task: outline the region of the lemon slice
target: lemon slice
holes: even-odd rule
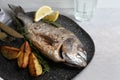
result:
[[[40,20],[46,16],[52,13],[54,11],[50,8],[52,7],[47,6],[43,6],[41,7],[36,11],[34,21],[36,22]]]
[[[19,54],[20,49],[12,47],[6,46],[2,46],[0,50],[4,57],[10,60],[13,59],[15,59],[19,57],[20,53]]]
[[[43,19],[46,20],[54,22],[58,19],[59,13],[59,11],[56,11],[44,17]]]

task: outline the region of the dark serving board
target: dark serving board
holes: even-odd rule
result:
[[[86,68],[84,68],[76,69],[78,68],[73,68],[61,63],[55,63],[45,58],[47,61],[50,67],[50,71],[39,77],[35,78],[36,77],[31,77],[29,73],[28,68],[24,69],[22,69],[18,68],[17,61],[18,60],[12,60],[12,61],[5,59],[0,53],[0,77],[4,78],[4,80],[70,80],[82,71],[82,70]],[[89,65],[89,63],[93,57],[94,56],[95,48],[93,41],[87,32],[82,29],[79,25],[74,22],[74,21],[67,17],[62,15],[60,15],[58,20],[56,21],[59,23],[67,29],[73,32],[79,39],[83,44],[85,49],[86,50],[88,54],[87,59],[88,60],[87,62]],[[22,41],[19,39],[14,40],[16,41],[11,42],[7,42],[7,43],[0,41],[0,45],[10,45],[15,47],[19,47],[21,45]],[[28,16],[33,17],[34,13],[35,12],[33,12],[27,13]],[[11,26],[14,27],[14,26],[11,21],[10,23],[7,24]]]

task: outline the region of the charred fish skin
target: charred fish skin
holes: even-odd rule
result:
[[[25,30],[27,33],[26,37],[30,39],[34,45],[34,46],[38,48],[40,52],[47,57],[55,62],[63,62],[71,66],[76,67],[85,67],[87,64],[87,55],[86,51],[85,51],[83,46],[79,39],[77,39],[77,38],[71,31],[67,30],[64,28],[63,27],[57,28],[53,26],[46,23],[39,21],[41,22],[33,23],[33,22],[29,17],[25,15],[24,10],[19,6],[9,5],[10,8],[14,11],[15,11],[17,17],[21,20],[22,20],[25,26]],[[16,11],[17,10],[19,11]]]

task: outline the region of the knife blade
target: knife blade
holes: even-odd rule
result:
[[[16,38],[23,38],[25,37],[10,27],[1,22],[0,23],[0,29],[1,29],[10,35]]]

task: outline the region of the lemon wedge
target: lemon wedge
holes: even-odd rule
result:
[[[36,22],[40,20],[46,16],[52,13],[53,11],[51,7],[47,6],[43,6],[41,7],[37,10],[35,14],[34,21]]]
[[[59,11],[56,11],[44,17],[43,19],[46,20],[54,22],[58,19],[59,15]]]

